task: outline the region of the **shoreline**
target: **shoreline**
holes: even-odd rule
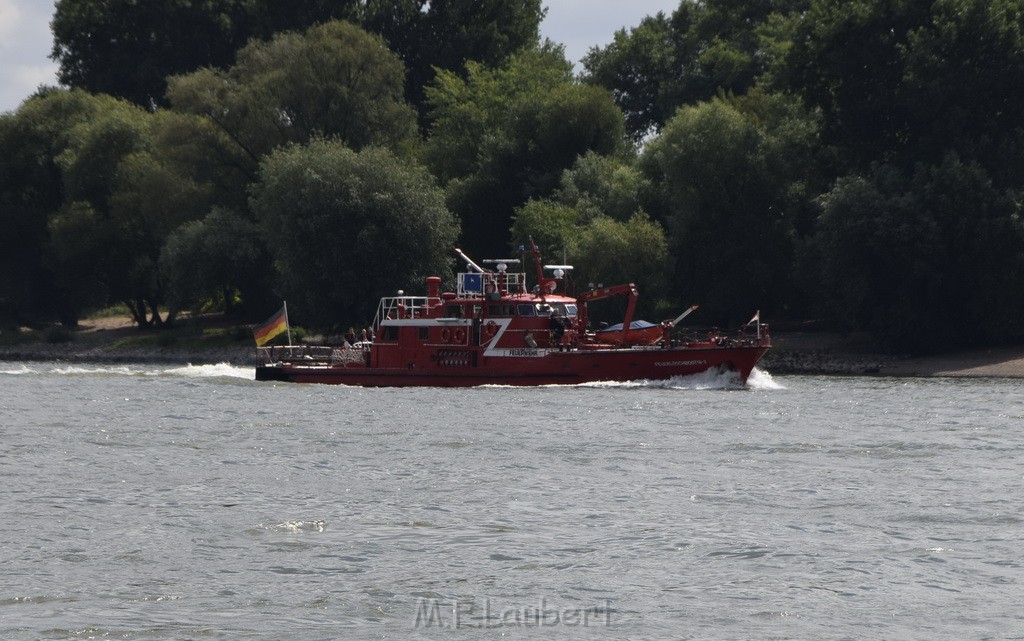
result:
[[[844,375],[886,377],[1004,378],[1024,378],[1024,345],[1015,344],[963,350],[925,356],[898,355],[874,353],[866,349],[863,339],[827,333],[806,333],[792,332],[773,335],[773,347],[763,359],[760,366],[771,373],[807,375]]]
[[[810,336],[784,333],[774,339],[775,344],[758,367],[772,374],[895,377],[945,377],[968,378],[979,377],[1024,378],[1024,346],[1018,345],[984,348],[932,356],[914,357],[867,353],[850,347],[840,338],[829,335],[815,334]],[[162,345],[124,345],[115,340],[76,340],[59,343],[39,342],[0,346],[0,361],[68,363],[209,364],[227,363],[236,366],[255,366],[255,346],[240,344],[214,347]]]

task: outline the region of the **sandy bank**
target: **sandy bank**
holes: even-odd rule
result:
[[[807,374],[938,377],[989,377],[1024,378],[1024,345],[1013,345],[952,352],[939,355],[916,357],[872,353],[865,350],[863,342],[836,334],[814,332],[804,334],[795,332],[776,334],[773,338],[773,347],[761,363],[762,368],[774,374]]]

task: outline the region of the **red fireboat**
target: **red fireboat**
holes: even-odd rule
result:
[[[771,345],[768,326],[760,322],[759,312],[748,324],[729,332],[717,330],[683,334],[675,326],[698,306],[693,306],[674,319],[655,324],[632,320],[638,294],[634,284],[595,288],[573,297],[564,292],[570,265],[542,265],[539,249],[530,241],[537,282],[528,290],[525,273],[510,272],[507,266],[520,264],[518,259],[482,261],[494,269],[481,267],[456,248],[468,271],[458,275],[456,292],[440,292],[441,278],[434,276],[426,278],[427,295],[382,297],[373,324],[373,340],[335,346],[294,345],[257,348],[256,380],[367,386],[421,386],[460,387],[484,385],[541,385],[615,381],[660,380],[718,369],[734,371],[742,384]],[[596,331],[589,329],[587,304],[594,300],[624,295],[628,304],[622,324]]]

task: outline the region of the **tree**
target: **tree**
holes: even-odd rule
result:
[[[154,131],[165,116],[153,115],[133,105],[118,101],[107,110],[77,125],[71,133],[72,142],[57,159],[65,187],[64,202],[71,207],[88,207],[96,213],[89,218],[98,228],[95,233],[107,242],[93,246],[102,283],[112,299],[126,303],[139,326],[164,323],[159,307],[163,302],[161,279],[156,267],[160,249],[168,234],[182,222],[201,216],[206,202],[204,185],[164,167],[154,152]],[[70,266],[57,264],[56,269],[67,270]],[[166,320],[173,321],[173,312]],[[83,257],[73,254],[79,262]]]
[[[466,81],[451,73],[440,73],[436,85],[427,90],[433,126],[425,151],[426,163],[447,187],[450,206],[463,222],[464,243],[477,255],[496,255],[504,252],[509,240],[507,234],[514,209],[532,199],[543,199],[557,189],[562,172],[573,165],[577,157],[590,151],[602,154],[622,153],[624,146],[623,118],[605,90],[573,83],[570,67],[559,49],[544,49],[519,55],[507,66],[496,71],[470,64]]]
[[[444,182],[465,177],[479,170],[487,158],[480,153],[482,146],[492,144],[491,139],[500,137],[501,130],[507,129],[517,101],[540,97],[572,81],[572,67],[559,49],[543,48],[518,55],[505,66],[495,69],[476,62],[467,62],[464,77],[454,72],[441,72],[426,92],[431,124],[430,135],[423,155],[432,172]]]
[[[510,231],[513,247],[524,244],[528,238],[532,238],[541,251],[548,257],[558,256],[560,261],[563,253],[567,254],[570,247],[574,247],[583,224],[584,214],[574,205],[567,204],[550,199],[529,201],[516,209]]]
[[[666,299],[670,260],[667,239],[662,227],[642,212],[637,212],[628,221],[622,222],[603,216],[597,217],[581,230],[571,254],[577,275],[590,283],[618,284],[631,282],[636,284],[641,294],[637,311],[641,315],[664,315],[669,302]]]
[[[226,66],[233,59],[234,53],[252,34],[244,29],[246,0],[205,0],[199,3],[188,0],[171,0],[164,2],[139,2],[135,0],[58,0],[51,26],[54,36],[52,58],[59,64],[58,79],[63,85],[96,93],[104,93],[128,100],[147,109],[163,104],[165,77],[207,66]]]
[[[675,55],[672,40],[671,24],[664,14],[660,12],[654,16],[644,18],[639,25],[628,32],[623,28],[615,33],[612,43],[603,48],[592,48],[583,60],[584,74],[586,81],[608,88],[617,105],[623,110],[627,129],[631,137],[638,142],[655,132],[671,115],[679,105],[674,88],[675,73],[673,68]]]
[[[492,68],[503,66],[513,55],[538,45],[539,26],[545,12],[539,0],[371,0],[367,3],[362,25],[369,31],[380,34],[403,61],[408,69],[406,98],[419,109],[421,116],[425,115],[425,89],[434,81],[437,70],[461,73],[470,61]]]
[[[206,68],[225,70],[234,62],[236,52],[252,40],[267,41],[278,34],[301,31],[336,20],[349,21],[382,36],[410,69],[406,96],[414,105],[421,106],[424,87],[432,80],[435,68],[460,70],[469,59],[493,66],[501,65],[511,54],[537,43],[539,26],[544,13],[539,0],[299,0],[285,4],[275,0],[171,0],[167,2],[138,2],[134,0],[58,0],[53,22],[54,42],[52,57],[59,65],[58,79],[66,86],[115,95],[149,109],[165,105],[166,78]]]
[[[9,152],[0,161],[0,172],[5,176],[0,198],[10,205],[1,212],[18,242],[0,260],[10,259],[9,280],[0,277],[0,296],[12,313],[27,320],[58,320],[72,326],[87,308],[118,301],[128,305],[140,326],[161,322],[162,286],[157,264],[163,242],[179,224],[202,217],[215,204],[231,202],[231,192],[239,188],[238,176],[220,165],[228,154],[217,154],[216,133],[197,118],[163,111],[153,114],[113,97],[53,90],[25,102],[16,114],[3,120],[0,141]]]
[[[821,260],[821,295],[844,328],[868,329],[889,350],[904,352],[932,351],[996,341],[1019,335],[1019,319],[1024,306],[1013,293],[1024,288],[1024,230],[1020,220],[1020,206],[1013,194],[998,190],[979,164],[966,164],[950,153],[937,165],[919,165],[910,175],[895,166],[880,164],[868,175],[843,177],[823,199],[823,209],[815,241]]]
[[[952,150],[960,157],[983,166],[999,185],[1020,185],[1024,164],[1024,109],[1015,88],[1024,82],[1024,2],[1013,0],[956,2],[943,0],[934,3],[930,19],[909,34],[904,74],[908,137],[906,145],[917,148],[912,155],[919,159],[938,158],[947,150]]]
[[[247,17],[251,27],[251,36],[239,43],[239,49],[248,40],[254,38],[265,41],[271,39],[274,35],[287,32],[302,32],[313,26],[339,20],[358,24],[363,20],[366,10],[367,0],[292,0],[286,3],[275,0],[250,0],[245,4]]]
[[[187,222],[174,230],[162,247],[160,258],[160,270],[165,278],[168,302],[172,307],[191,310],[195,313],[212,302],[228,313],[258,313],[270,305],[270,259],[258,226],[241,215],[216,207],[204,219]]]
[[[574,206],[550,200],[531,201],[517,210],[512,229],[514,239],[532,238],[550,260],[567,261],[575,266],[574,276],[580,280],[580,288],[586,288],[588,283],[616,284],[635,283],[644,294],[638,311],[643,314],[658,314],[666,305],[666,282],[670,274],[670,260],[666,236],[661,226],[640,210],[625,221],[615,220],[601,213],[585,221],[585,215]]]
[[[169,80],[168,95],[175,110],[205,116],[218,125],[254,165],[274,148],[293,142],[304,143],[315,137],[335,138],[356,149],[369,145],[384,145],[396,149],[409,149],[416,139],[415,112],[403,102],[403,68],[401,62],[387,49],[382,40],[348,23],[333,22],[311,28],[303,34],[288,33],[275,36],[270,42],[253,41],[239,52],[237,62],[227,71],[205,69]]]
[[[589,152],[578,157],[573,166],[563,172],[559,187],[553,196],[558,202],[572,203],[584,212],[584,220],[589,222],[601,214],[624,223],[636,213],[645,209],[651,202],[652,183],[636,166],[635,158],[601,155],[594,152]]]
[[[661,193],[661,210],[670,235],[670,247],[676,264],[672,293],[681,300],[701,303],[720,324],[744,321],[754,309],[783,309],[788,298],[788,278],[792,261],[792,239],[796,224],[808,211],[806,184],[811,180],[817,131],[813,115],[803,113],[791,98],[755,94],[748,98],[720,99],[681,109],[660,135],[647,146],[641,164]]]
[[[511,230],[512,246],[519,246],[529,237],[533,237],[538,246],[547,253],[575,251],[583,231],[597,219],[604,218],[624,223],[644,211],[642,201],[650,196],[652,185],[637,168],[619,157],[602,156],[592,151],[578,157],[572,167],[563,171],[559,187],[547,198],[530,200],[515,210]]]
[[[75,326],[84,310],[101,308],[112,298],[108,282],[113,231],[89,203],[82,201],[75,201],[64,206],[49,216],[47,226],[48,239],[42,257],[51,272],[56,295],[58,317],[65,326]]]
[[[682,0],[670,18],[661,13],[645,18],[635,29],[617,31],[612,43],[605,47],[591,49],[583,62],[586,81],[608,88],[624,112],[630,136],[638,142],[660,130],[680,106],[709,100],[721,92],[740,95],[751,89],[788,49],[791,18],[806,10],[809,0]]]
[[[90,197],[105,205],[108,194],[100,184],[111,175],[110,163],[128,142],[111,139],[109,147],[99,149],[93,163],[80,165],[75,163],[76,150],[85,142],[79,136],[93,121],[106,115],[123,114],[131,109],[113,98],[92,96],[82,91],[46,90],[24,102],[16,113],[0,116],[0,198],[0,220],[7,238],[13,239],[0,254],[0,298],[9,315],[21,322],[32,323],[57,319],[69,326],[76,324],[81,305],[96,298],[96,292],[105,286],[99,283],[89,293],[68,291],[68,287],[76,281],[76,274],[64,271],[61,261],[66,256],[77,270],[83,263],[82,249],[52,247],[52,234],[65,234],[65,238],[87,245],[103,235],[88,233],[83,227],[98,216],[96,209],[89,201]]]
[[[336,142],[314,141],[307,146],[291,146],[268,155],[261,167],[261,180],[252,187],[252,203],[278,271],[280,293],[294,303],[295,317],[314,327],[327,328],[372,320],[377,305],[372,295],[384,295],[415,286],[431,274],[451,279],[450,254],[459,228],[444,204],[442,194],[424,170],[379,147],[356,152]]]
[[[549,198],[530,201],[516,210],[511,230],[514,244],[520,244],[530,236],[548,256],[559,256],[577,267],[573,275],[585,282],[614,284],[633,282],[646,294],[641,300],[640,313],[655,314],[664,306],[670,269],[667,240],[662,226],[650,219],[641,206],[641,192],[650,189],[650,185],[637,169],[618,157],[601,156],[592,152],[579,157],[573,166],[563,172],[559,187]]]
[[[813,1],[809,11],[798,21],[793,46],[787,58],[788,75],[780,79],[824,114],[824,141],[842,148],[849,168],[862,172],[875,162],[895,162],[909,169],[919,161],[930,162],[948,150],[986,167],[994,178],[1005,184],[1016,183],[1024,164],[1021,142],[1024,138],[1024,108],[1014,90],[1024,79],[1024,4],[1018,0],[937,0],[930,2],[883,2],[859,0],[840,4],[824,1]]]
[[[37,110],[40,99],[36,97],[26,101],[17,113],[0,113],[0,197],[0,223],[7,237],[17,242],[5,242],[0,257],[0,323],[29,323],[51,310],[49,303],[53,292],[52,274],[45,269],[42,258],[42,248],[46,240],[46,218],[60,203],[59,179],[49,153],[53,146],[55,132],[44,130],[45,123],[32,123],[29,113]]]

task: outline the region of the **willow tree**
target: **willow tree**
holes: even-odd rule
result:
[[[408,151],[417,141],[415,111],[404,102],[404,66],[380,38],[346,22],[329,22],[301,33],[281,33],[268,42],[254,41],[238,52],[237,62],[226,71],[209,68],[169,79],[168,95],[175,110],[206,116],[224,132],[250,160],[252,173],[261,158],[278,147],[292,143],[305,143],[317,137],[339,140],[355,150],[373,144]]]
[[[424,169],[381,148],[370,148],[357,152],[337,142],[315,141],[306,146],[295,145],[272,153],[261,165],[260,181],[252,187],[252,204],[277,268],[280,292],[291,304],[296,319],[311,326],[327,328],[355,322],[362,323],[373,319],[377,297],[421,286],[428,275],[451,278],[451,252],[459,229],[444,203],[443,194]]]

